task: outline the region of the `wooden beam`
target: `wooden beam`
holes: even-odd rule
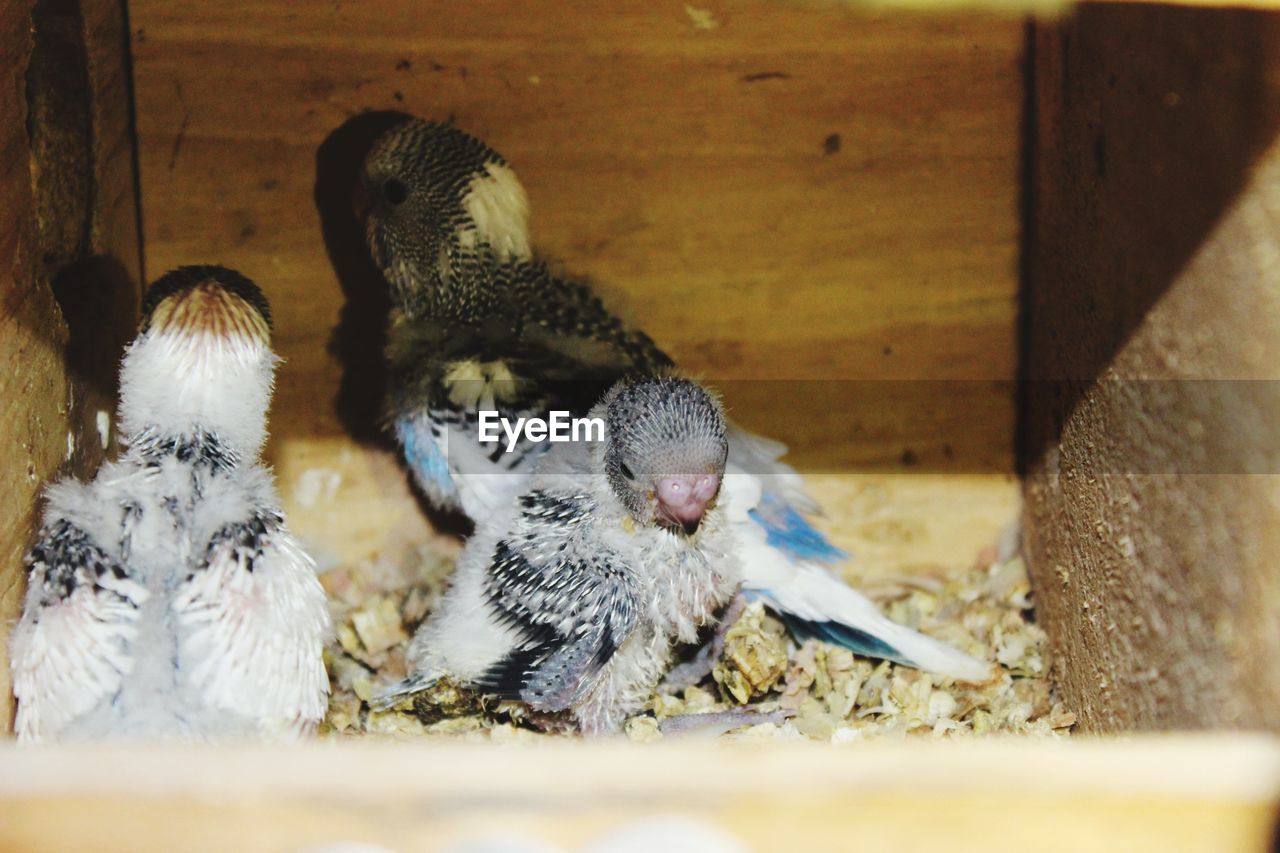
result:
[[[120,349],[131,334],[136,310],[140,265],[123,10],[119,3],[6,0],[0,3],[0,51],[7,58],[0,93],[0,225],[0,364],[0,446],[0,624],[10,626],[20,610],[24,584],[21,557],[37,518],[37,496],[42,483],[59,472],[90,473],[105,455],[98,412],[113,413],[115,375]],[[6,650],[9,629],[0,632],[0,728],[7,728],[12,709]]]
[[[936,849],[964,851],[1122,849],[1215,850],[1264,849],[1270,840],[1280,791],[1280,746],[1272,739],[1253,737],[1161,738],[1118,742],[902,741],[829,746],[714,744],[675,741],[641,746],[617,742],[517,745],[371,742],[323,743],[292,749],[139,747],[0,750],[0,845],[7,849],[72,850],[297,850],[342,842],[377,845],[398,851],[441,850],[498,838],[571,849],[626,827],[643,838],[659,818],[692,819],[753,849]]]
[[[1280,446],[1275,427],[1280,415],[1280,131],[1280,12],[1092,5],[1081,7],[1072,20],[1040,28],[1035,47],[1037,159],[1028,319],[1025,455],[1029,549],[1039,620],[1050,634],[1064,698],[1090,729],[1232,727],[1280,729],[1280,675],[1264,651],[1280,646],[1280,525]]]

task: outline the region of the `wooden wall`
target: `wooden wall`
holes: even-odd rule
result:
[[[0,698],[0,729],[7,729],[12,710],[6,648],[10,625],[19,613],[24,586],[21,559],[37,516],[37,497],[43,481],[61,471],[86,473],[102,458],[104,449],[97,426],[99,410],[114,411],[115,364],[134,323],[140,262],[122,8],[115,2],[56,0],[3,0],[0,4],[0,53],[5,59],[0,97],[0,314],[0,532]]]
[[[197,260],[227,263],[259,281],[276,305],[278,347],[286,358],[273,415],[272,453],[301,532],[322,541],[339,518],[352,534],[330,544],[349,557],[353,538],[377,542],[393,528],[418,523],[393,463],[367,447],[378,398],[375,373],[384,300],[348,211],[352,173],[382,117],[364,111],[396,110],[455,122],[489,141],[512,161],[531,193],[535,243],[572,272],[588,275],[687,366],[725,385],[736,417],[793,444],[807,467],[1003,472],[1011,471],[1022,23],[981,13],[919,14],[744,0],[693,5],[630,0],[609,4],[387,2],[376,5],[308,0],[281,4],[130,2],[148,275]]]
[[[1030,556],[1040,620],[1050,633],[1064,697],[1088,729],[1206,727],[1280,728],[1280,674],[1269,655],[1280,646],[1280,433],[1280,92],[1280,12],[1085,4],[1069,22],[1043,26],[1035,42],[1038,157],[1027,353],[1028,391],[1024,443]]]

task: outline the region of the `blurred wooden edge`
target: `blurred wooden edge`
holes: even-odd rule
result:
[[[1060,740],[1000,737],[945,740],[905,739],[829,745],[806,742],[712,742],[693,736],[643,744],[626,741],[554,740],[528,744],[404,739],[321,740],[296,746],[120,744],[23,747],[10,743],[0,745],[0,799],[23,795],[120,793],[152,797],[186,795],[240,798],[328,795],[342,790],[351,797],[503,797],[498,791],[525,791],[529,799],[629,795],[704,796],[710,777],[722,791],[776,791],[780,779],[793,786],[850,792],[900,789],[940,793],[970,788],[977,779],[987,792],[1033,789],[1042,794],[1099,793],[1267,800],[1280,794],[1280,738],[1261,734],[1192,734],[1188,733]],[[551,789],[546,786],[551,768],[567,770]]]
[[[1028,849],[1028,833],[1035,832],[1035,850],[1130,848],[1140,842],[1155,849],[1269,849],[1280,791],[1280,740],[1256,734],[1140,736],[1126,739],[882,741],[838,747],[807,744],[723,744],[677,739],[644,746],[621,742],[506,745],[427,742],[322,742],[294,748],[86,747],[0,748],[0,848],[7,849],[232,849],[293,849],[340,842],[388,845],[398,850],[434,849],[499,835],[556,844],[578,845],[628,822],[675,814],[704,820],[759,849],[810,843],[878,850],[901,844],[945,844],[948,850]]]
[[[816,0],[809,2],[802,1],[796,5],[831,5],[893,10],[916,10],[922,12],[979,11],[1019,15],[1030,14],[1046,18],[1068,14],[1078,3],[1071,0]],[[1087,0],[1098,3],[1128,3],[1140,5],[1163,5],[1229,9],[1280,10],[1280,0]]]

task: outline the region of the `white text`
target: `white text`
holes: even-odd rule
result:
[[[551,411],[548,418],[532,417],[528,418],[520,417],[513,423],[498,412],[481,410],[478,414],[478,438],[481,444],[497,443],[501,439],[499,427],[506,438],[505,452],[511,453],[518,444],[522,433],[526,440],[536,443],[546,441],[556,442],[601,441],[604,437],[604,419],[587,417],[573,418],[568,411]]]

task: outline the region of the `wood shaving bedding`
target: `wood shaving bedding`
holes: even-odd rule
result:
[[[838,743],[872,738],[913,736],[943,738],[1005,733],[1057,738],[1067,735],[1076,721],[1050,686],[1045,633],[1033,622],[1030,587],[1022,560],[1018,557],[937,577],[892,578],[863,587],[894,620],[951,643],[977,657],[1000,662],[1001,675],[982,685],[963,684],[896,664],[857,657],[842,648],[812,640],[797,644],[779,621],[757,603],[748,607],[727,633],[724,653],[709,677],[675,695],[656,695],[647,710],[626,722],[626,735],[637,742],[660,739],[660,721],[675,715],[746,708],[764,713],[784,709],[793,715],[782,724],[764,723],[724,735],[733,739],[810,739]],[[451,559],[425,545],[397,566],[378,560],[330,571],[322,578],[330,592],[337,632],[326,652],[333,690],[322,733],[328,736],[430,736],[509,741],[563,735],[543,730],[546,720],[533,721],[519,703],[489,701],[445,681],[388,711],[371,711],[367,701],[383,686],[406,676],[405,650],[414,630],[438,600],[452,569]]]

